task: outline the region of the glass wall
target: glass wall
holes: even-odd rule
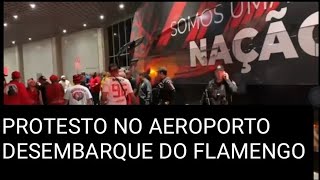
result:
[[[120,48],[130,41],[131,28],[133,19],[133,17],[118,23],[114,24],[108,27],[108,35],[109,53],[109,57],[110,63],[115,63],[113,62],[119,63],[120,68],[121,67],[125,67],[130,65],[129,61],[130,63],[131,58],[128,52],[126,51],[121,54],[119,58],[119,62],[116,62],[116,56],[119,52]]]

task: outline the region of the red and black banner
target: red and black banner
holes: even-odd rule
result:
[[[135,13],[131,35],[131,41],[144,37],[144,42],[135,49],[134,57],[139,59],[138,67],[141,71],[151,68],[151,76],[155,76],[155,70],[162,65],[168,68],[170,77],[174,79],[174,84],[206,84],[213,76],[212,72],[218,64],[224,64],[232,79],[238,84],[288,85],[317,85],[319,80],[319,61],[318,28],[319,20],[318,15],[319,7],[317,2],[150,2],[145,4]]]

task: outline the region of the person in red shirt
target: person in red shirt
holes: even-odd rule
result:
[[[27,85],[28,83],[27,91],[29,95],[29,96],[33,101],[33,103],[31,104],[36,105],[40,105],[40,91],[37,89],[36,84],[36,83],[32,78],[28,80]]]
[[[94,103],[94,105],[100,105],[100,100],[99,96],[101,88],[100,90],[100,88],[101,80],[99,76],[98,77],[97,73],[95,73],[92,76],[91,80],[90,78],[90,91],[91,91]]]
[[[54,75],[53,74],[50,78],[51,84],[46,87],[46,95],[48,103],[48,105],[64,105],[64,90],[63,86],[59,83],[59,79],[58,76]]]
[[[7,84],[6,85],[4,89],[4,105],[31,105],[32,103],[32,101],[28,93],[24,84],[20,82],[21,80],[21,76],[20,72],[16,71],[15,70],[12,74],[12,81],[11,81]]]

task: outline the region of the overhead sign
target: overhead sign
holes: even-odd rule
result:
[[[131,41],[139,38],[144,37],[143,43],[135,49],[134,57],[139,59],[138,67],[155,69],[164,65],[176,83],[185,84],[206,84],[212,77],[212,72],[218,64],[225,64],[225,68],[233,79],[239,84],[302,85],[316,85],[319,81],[319,42],[318,38],[319,6],[317,2],[153,2],[144,4],[135,14],[132,28]]]

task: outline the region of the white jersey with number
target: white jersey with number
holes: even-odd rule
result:
[[[74,85],[76,86],[69,87],[66,92],[64,98],[65,99],[69,101],[69,105],[87,105],[88,100],[93,98],[88,88],[84,86],[80,85]]]
[[[126,105],[127,103],[126,96],[131,93],[133,93],[133,91],[130,83],[129,80],[126,79],[122,77],[117,77],[117,78],[119,81],[117,81],[115,77],[111,77],[107,79],[104,85],[102,92],[107,93],[107,105]],[[124,92],[121,87],[121,86],[122,85]],[[121,83],[121,84],[120,86],[119,80]]]

